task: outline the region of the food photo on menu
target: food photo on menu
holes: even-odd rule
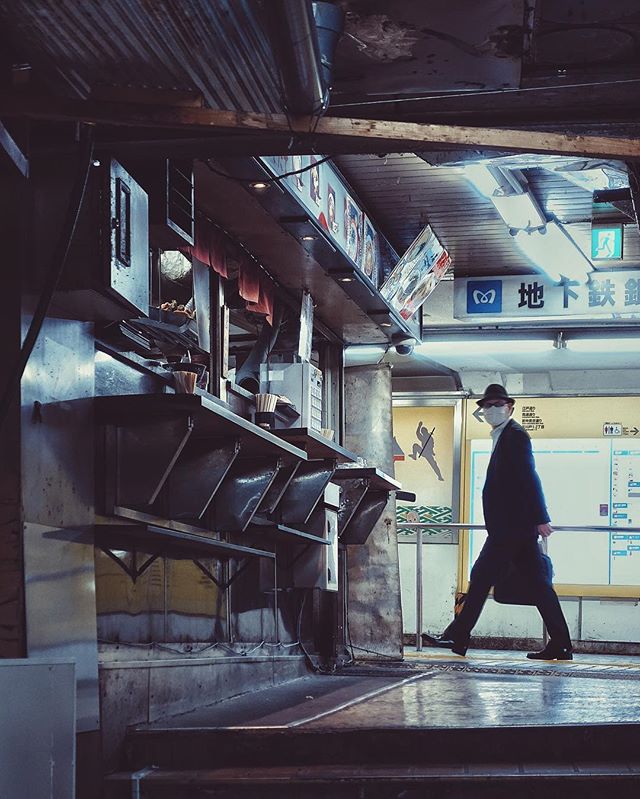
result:
[[[426,226],[400,259],[381,289],[381,294],[393,308],[397,310],[402,318],[409,319],[419,308],[432,292],[449,267],[451,259],[448,253],[437,239],[430,226]]]
[[[366,215],[364,217],[364,240],[362,264],[362,270],[373,283],[377,286],[378,282],[378,249],[377,234],[370,221]]]
[[[361,247],[361,239],[362,213],[351,197],[347,194],[345,194],[344,212],[347,255],[357,264],[359,263]]]

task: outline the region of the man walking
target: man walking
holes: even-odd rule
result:
[[[569,631],[557,596],[548,578],[544,560],[537,541],[538,537],[547,538],[553,531],[547,511],[540,481],[535,469],[530,438],[525,429],[511,418],[515,402],[501,385],[490,384],[477,404],[482,408],[484,417],[492,428],[493,447],[482,495],[484,518],[488,537],[471,571],[469,587],[461,612],[440,636],[426,636],[429,645],[447,648],[460,655],[466,653],[471,632],[479,617],[490,589],[512,562],[531,587],[536,606],[551,638],[542,651],[529,653],[527,658],[539,660],[572,660],[572,649]]]

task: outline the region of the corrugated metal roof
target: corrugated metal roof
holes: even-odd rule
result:
[[[43,78],[51,82],[60,92],[86,98],[98,87],[121,87],[199,92],[210,107],[232,110],[274,112],[281,110],[277,71],[265,36],[256,13],[256,3],[249,0],[175,0],[82,0],[30,0],[26,2],[0,0],[0,18],[4,37],[8,36],[21,56],[42,68]]]
[[[414,154],[395,154],[382,158],[375,156],[342,156],[336,159],[338,165],[395,248],[402,253],[428,222],[451,255],[454,272],[459,276],[500,274],[503,270],[516,274],[525,274],[533,271],[511,239],[503,221],[489,200],[481,196],[465,178],[458,167],[433,167]]]
[[[490,200],[479,194],[463,175],[460,167],[433,167],[414,154],[395,154],[384,157],[359,155],[340,156],[335,161],[382,231],[399,253],[403,252],[428,222],[452,258],[453,272],[460,277],[471,275],[528,274],[536,271],[520,250]],[[555,173],[542,169],[527,169],[526,174],[531,189],[548,216],[566,225],[566,229],[586,255],[590,256],[591,194]],[[625,225],[624,261],[609,263],[608,268],[640,268],[640,236],[636,224]],[[604,269],[608,266],[596,262],[595,267]]]
[[[592,193],[580,187],[556,173],[543,168],[526,170],[525,175],[532,191],[539,203],[550,216],[555,217],[560,223],[590,222],[592,213]]]

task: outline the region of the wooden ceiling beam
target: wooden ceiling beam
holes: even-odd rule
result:
[[[511,129],[324,117],[319,119],[299,118],[290,120],[283,116],[189,107],[146,105],[68,100],[48,97],[42,98],[5,96],[0,99],[0,117],[26,117],[32,119],[85,122],[90,124],[170,130],[197,133],[253,133],[259,137],[268,134],[312,142],[316,151],[339,154],[342,146],[346,152],[415,152],[436,144],[449,147],[501,149],[517,152],[546,153],[634,160],[640,158],[640,141],[634,138],[619,136],[599,136]],[[248,136],[247,155],[255,151],[256,143]]]

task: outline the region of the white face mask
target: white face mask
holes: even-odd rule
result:
[[[483,414],[485,419],[492,427],[496,427],[506,421],[510,416],[510,408],[508,404],[503,406],[490,406],[483,409]]]

